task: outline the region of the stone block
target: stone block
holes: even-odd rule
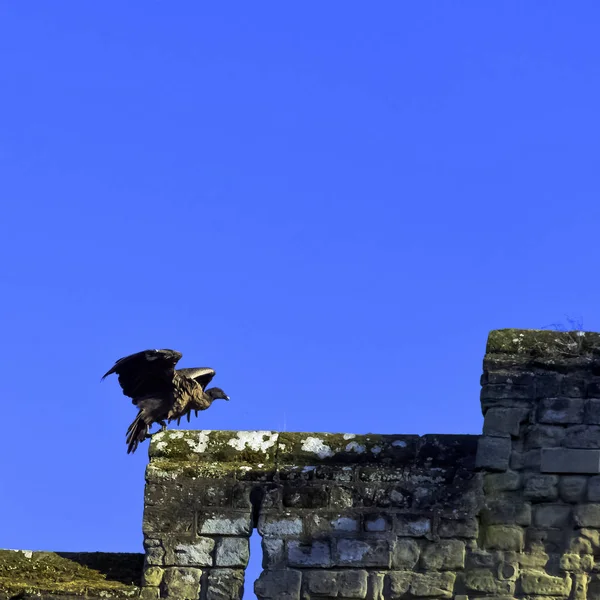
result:
[[[417,597],[436,597],[451,598],[456,577],[454,573],[443,571],[444,572],[422,573],[414,573],[411,582],[409,590],[410,594]]]
[[[296,537],[302,534],[303,530],[302,518],[298,517],[273,515],[262,515],[259,517],[258,530],[260,535],[278,537],[278,538],[292,536]]]
[[[571,398],[584,398],[586,394],[586,383],[584,379],[566,375],[561,382],[561,386],[560,395]]]
[[[390,531],[392,528],[392,519],[389,515],[381,514],[370,514],[364,516],[364,527],[365,531],[370,532],[379,532]]]
[[[557,425],[549,425],[535,424],[527,427],[524,437],[524,446],[525,450],[529,450],[538,448],[559,447],[566,434],[566,427]]]
[[[266,569],[271,569],[278,565],[282,564],[284,561],[284,540],[277,538],[263,537],[261,543],[263,555],[262,566]]]
[[[539,471],[541,463],[541,449],[534,449],[522,452],[518,451],[512,451],[510,459],[510,468],[514,470],[521,470],[525,469],[532,470],[537,470]]]
[[[419,560],[420,550],[419,544],[414,539],[404,539],[400,538],[395,542],[392,557],[392,565],[394,569],[404,570],[403,569],[409,570],[414,568]]]
[[[256,595],[259,600],[300,600],[301,574],[299,571],[286,569],[284,570],[267,570],[262,572],[254,586],[254,590]]]
[[[558,499],[558,481],[559,479],[557,475],[553,475],[532,473],[527,473],[524,479],[524,496],[529,499],[536,501],[552,501]]]
[[[242,600],[244,592],[244,571],[239,569],[214,568],[210,570],[208,576],[207,585],[206,600]]]
[[[398,514],[395,519],[394,530],[399,536],[414,537],[425,537],[431,534],[431,521],[429,518],[416,515],[410,515]]]
[[[512,407],[514,408],[494,407],[486,411],[483,428],[483,436],[519,437],[520,427],[521,423],[527,420],[531,409],[527,408]]]
[[[475,539],[478,535],[479,527],[477,519],[473,518],[458,519],[442,518],[439,520],[438,535],[442,538],[462,538]]]
[[[537,419],[539,423],[568,425],[569,424],[579,424],[583,422],[584,410],[584,400],[576,398],[545,398],[540,401],[538,406]]]
[[[573,573],[590,572],[594,566],[594,558],[590,554],[581,556],[575,553],[565,553],[560,556],[560,568],[564,571]]]
[[[143,586],[155,586],[157,587],[161,584],[164,572],[163,568],[152,566],[147,568],[146,568],[143,574],[142,583]]]
[[[201,535],[216,535],[249,536],[252,530],[251,517],[251,513],[233,513],[229,514],[224,512],[220,513],[203,514],[198,516],[198,533]]]
[[[336,544],[335,564],[339,566],[370,567],[379,567],[390,568],[392,554],[389,540],[380,539],[337,539]]]
[[[515,588],[515,583],[511,581],[499,580],[495,570],[487,568],[479,568],[477,569],[469,569],[464,574],[464,580],[465,586],[469,592],[475,592],[478,594],[513,595]]]
[[[160,540],[150,539],[144,540],[145,556],[145,561],[147,565],[154,565],[159,566],[165,564],[165,551],[161,544]]]
[[[579,527],[585,527],[600,528],[600,503],[590,503],[579,505],[574,507],[574,522]]]
[[[426,545],[421,556],[421,565],[423,569],[428,571],[445,570],[452,570],[464,568],[465,556],[465,542],[457,540],[440,540],[438,542]]]
[[[319,567],[326,568],[332,565],[331,549],[328,541],[318,541],[302,542],[295,540],[290,540],[287,547],[288,551],[288,564],[292,567]]]
[[[585,406],[584,417],[584,423],[591,425],[596,425],[600,424],[600,399],[591,399],[586,402]]]
[[[544,473],[581,473],[596,474],[600,473],[600,450],[571,449],[563,448],[549,448],[541,450],[541,471]]]
[[[544,504],[535,505],[534,512],[534,522],[536,526],[544,528],[557,528],[564,527],[570,522],[571,507],[560,504]]]
[[[526,531],[526,546],[529,551],[539,552],[543,550],[545,553],[557,553],[563,551],[565,536],[565,530],[558,528],[546,528],[528,527]]]
[[[351,489],[339,486],[332,487],[330,494],[330,506],[335,509],[342,509],[349,508],[353,507],[354,503],[354,495]]]
[[[217,567],[238,567],[245,568],[249,560],[249,539],[244,537],[229,537],[227,538],[221,538],[218,542],[215,557],[215,563]]]
[[[523,571],[520,579],[520,583],[524,594],[538,596],[568,597],[571,589],[572,581],[570,576],[560,577],[549,575],[542,571],[533,570]]]
[[[185,542],[174,545],[173,549],[167,548],[166,559],[168,565],[199,567],[205,567],[213,565],[212,553],[215,545],[215,540],[210,538],[199,538],[192,541]]]
[[[367,593],[366,598],[369,600],[388,600],[384,597],[385,577],[385,573],[383,572],[370,571],[368,574],[367,589]]]
[[[600,476],[593,476],[589,478],[587,493],[587,497],[588,501],[593,502],[600,502]]]
[[[586,572],[573,575],[573,579],[572,592],[571,596],[572,600],[587,600],[588,594],[588,586],[589,578]]]
[[[485,547],[490,550],[497,550],[522,552],[524,544],[524,533],[522,528],[502,525],[491,525],[485,528]]]
[[[585,498],[588,478],[583,476],[570,475],[560,476],[558,489],[560,498],[565,502],[574,503],[579,503]]]
[[[354,570],[350,571],[343,571],[338,574],[338,596],[345,598],[365,598],[367,593],[368,581],[368,575],[367,571],[361,570]]]
[[[286,487],[283,491],[283,506],[286,508],[295,508],[315,509],[327,507],[328,502],[328,495],[327,488],[323,486],[308,485],[300,487]]]
[[[309,571],[304,574],[304,579],[306,583],[306,587],[309,593],[321,596],[336,597],[338,594],[338,585],[337,578],[338,572],[334,571],[321,570],[317,571]]]
[[[513,471],[507,471],[500,473],[486,473],[484,479],[484,487],[485,493],[491,495],[505,491],[513,491],[517,490],[521,487],[522,477],[520,473]]]
[[[334,571],[320,570],[315,571],[306,571],[304,577],[306,589],[311,595],[313,594],[318,597],[341,597],[350,599],[359,598],[365,598],[367,591],[368,573],[364,570]]]
[[[351,517],[346,517],[342,516],[334,519],[330,520],[329,524],[332,530],[336,532],[358,532],[360,529],[360,524],[359,519]]]
[[[481,512],[482,522],[487,525],[504,524],[514,524],[527,526],[531,524],[531,504],[523,501],[518,497],[510,495],[489,498]]]
[[[390,598],[395,600],[404,597],[409,590],[413,575],[413,571],[393,571],[388,574],[389,587],[390,593]],[[381,594],[381,600],[385,597]]]
[[[563,440],[562,445],[567,448],[592,449],[600,449],[600,426],[592,425],[574,425],[576,426],[571,426],[566,429],[566,434]]]
[[[181,567],[165,568],[161,590],[161,596],[165,596],[168,598],[175,598],[178,600],[197,600],[200,592],[200,580],[202,573],[201,569]]]
[[[485,469],[493,471],[506,471],[509,466],[509,461],[512,448],[511,439],[502,437],[483,436],[479,438],[476,457],[476,468]]]

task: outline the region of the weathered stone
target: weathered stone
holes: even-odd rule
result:
[[[512,408],[495,407],[488,409],[485,415],[483,430],[483,435],[507,437],[518,437],[521,423],[527,420],[530,410],[529,408]]]
[[[391,561],[391,550],[389,541],[382,539],[373,539],[339,539],[336,543],[336,564],[339,566],[382,567],[389,568]]]
[[[539,544],[530,545],[527,552],[518,555],[518,561],[521,567],[533,569],[542,568],[548,564],[549,556],[545,551],[543,545]]]
[[[249,536],[252,528],[251,523],[251,517],[250,513],[240,514],[213,513],[213,514],[199,516],[198,520],[199,526],[199,534],[240,536],[245,535]]]
[[[257,597],[261,600],[299,600],[300,596],[301,578],[301,572],[294,570],[284,569],[286,570],[267,570],[262,572],[254,586],[254,590]]]
[[[529,473],[525,475],[524,496],[532,500],[539,501],[550,501],[558,499],[558,490],[557,486],[558,482],[558,476],[543,474]]]
[[[263,554],[263,568],[270,569],[284,562],[284,540],[277,538],[263,537],[261,542]]]
[[[573,600],[587,600],[588,593],[587,595],[589,576],[585,573],[580,573],[573,576],[572,592],[571,596]]]
[[[342,532],[357,532],[360,528],[360,524],[358,519],[350,517],[339,517],[330,521],[330,525],[333,531]]]
[[[349,489],[337,486],[331,490],[330,497],[330,504],[332,508],[344,509],[345,508],[351,508],[354,503],[354,499],[352,491]]]
[[[506,471],[509,466],[509,462],[512,446],[510,438],[501,437],[483,436],[479,439],[476,458],[476,467],[493,471]]]
[[[395,531],[399,536],[424,537],[431,533],[431,520],[425,517],[414,515],[397,515],[395,522]]]
[[[144,546],[146,551],[145,560],[147,565],[155,565],[157,566],[164,565],[165,551],[161,544],[160,540],[146,539],[144,542]]]
[[[220,539],[218,543],[215,558],[215,563],[217,567],[246,567],[249,560],[249,542],[248,538],[237,538],[232,537]]]
[[[413,571],[393,571],[388,574],[390,593],[390,598],[395,599],[401,598],[408,592],[413,576]],[[382,600],[383,600],[383,596],[381,596]]]
[[[574,503],[581,502],[585,496],[588,478],[581,476],[572,476],[566,475],[560,477],[558,489],[560,498],[566,502]]]
[[[519,498],[512,496],[499,496],[488,499],[486,506],[482,511],[481,515],[484,524],[508,524],[527,525],[531,524],[531,504],[524,502]]]
[[[242,600],[244,589],[244,571],[237,569],[216,568],[209,571],[208,578],[208,587],[206,596],[206,600]]]
[[[448,598],[452,597],[452,592],[456,576],[455,574],[447,571],[442,572],[426,573],[414,573],[411,582],[409,590],[413,596],[422,597],[441,597]]]
[[[386,572],[377,572],[371,571],[368,573],[367,590],[366,598],[369,600],[387,600],[384,596],[385,580]]]
[[[370,532],[379,532],[388,531],[392,529],[392,520],[390,516],[382,514],[376,514],[374,515],[365,515],[364,524],[365,531]]]
[[[588,399],[585,405],[584,418],[584,422],[591,425],[594,424],[600,424],[600,399]]]
[[[594,565],[594,558],[590,555],[586,555],[580,556],[579,554],[571,553],[566,553],[561,555],[560,560],[560,567],[562,570],[574,573],[586,572],[591,571]]]
[[[546,425],[535,424],[527,427],[524,438],[525,442],[525,449],[528,450],[539,448],[559,447],[566,434],[566,428],[562,426]]]
[[[338,577],[338,596],[345,598],[366,598],[368,583],[368,576],[367,571],[361,570],[353,570],[351,571],[339,572]]]
[[[500,473],[486,473],[484,479],[484,489],[486,494],[493,495],[499,492],[508,491],[517,491],[521,486],[522,477],[520,473],[513,471],[507,471]]]
[[[159,586],[162,580],[164,572],[162,568],[158,567],[152,567],[152,566],[145,569],[143,576],[142,583],[143,586]]]
[[[540,596],[552,596],[565,597],[569,595],[571,589],[572,581],[570,576],[562,577],[551,576],[542,571],[530,570],[522,573],[520,582],[522,589],[525,594]]]
[[[565,437],[562,443],[563,446],[568,448],[587,449],[600,449],[600,426],[582,425],[576,425],[567,428]]]
[[[212,566],[213,563],[212,554],[215,544],[214,539],[208,538],[199,538],[192,541],[175,545],[172,552],[167,548],[166,560],[168,565],[201,567]]]
[[[521,470],[526,469],[539,470],[541,463],[541,449],[534,449],[522,452],[516,451],[511,452],[510,463],[510,468],[514,470]]]
[[[538,548],[549,553],[555,553],[563,551],[565,534],[563,529],[553,528],[546,528],[528,527],[526,531],[526,544],[529,551],[538,551]]]
[[[163,593],[169,598],[176,598],[179,600],[195,600],[198,598],[200,589],[200,580],[202,572],[200,569],[180,567],[165,568],[162,585]]]
[[[508,554],[512,555],[512,560],[516,561],[518,555],[515,553],[506,553],[507,560],[503,560],[498,566],[497,574],[500,580],[515,580],[518,570],[518,566],[516,562],[509,562]]]
[[[298,488],[297,487],[287,488],[283,490],[283,506],[287,508],[305,508],[314,509],[326,507],[328,503],[328,497],[327,488],[320,486],[303,486]]]
[[[578,424],[583,422],[584,406],[584,400],[573,398],[545,398],[540,401],[538,407],[537,418],[540,423],[555,424]]]
[[[589,478],[587,493],[587,497],[588,501],[593,502],[600,502],[600,476],[594,476]]]
[[[395,542],[392,558],[392,565],[394,569],[407,569],[409,570],[415,567],[419,559],[420,552],[420,548],[417,542],[412,539],[400,539]]]
[[[309,571],[305,573],[304,577],[308,591],[312,594],[316,594],[322,596],[336,597],[338,594],[338,583],[337,578],[338,572],[335,571],[320,570],[316,571]]]
[[[588,504],[582,504],[574,507],[574,520],[576,525],[580,527],[600,527],[600,503],[592,503]]]
[[[292,536],[298,536],[302,534],[303,529],[301,517],[285,517],[273,515],[261,515],[259,519],[258,528],[260,535],[265,536],[281,537]]]
[[[584,473],[595,474],[600,473],[600,450],[588,449],[547,448],[541,450],[541,471],[545,473]]]
[[[457,519],[441,518],[439,524],[438,531],[438,535],[443,538],[477,538],[479,529],[477,519],[473,518],[461,519]]]
[[[421,557],[421,565],[426,570],[448,570],[463,569],[465,560],[465,543],[458,540],[443,540],[438,542],[426,545]]]
[[[317,566],[325,568],[332,565],[331,550],[329,543],[325,541],[319,541],[303,542],[292,540],[288,542],[288,564],[293,567],[306,567]]]
[[[580,535],[573,534],[569,542],[569,548],[570,552],[580,555],[585,554],[593,554],[593,549],[591,541]]]
[[[485,530],[485,547],[489,549],[496,550],[512,551],[521,552],[524,544],[524,533],[522,528],[500,525],[490,525]]]
[[[534,521],[535,525],[544,528],[557,528],[566,526],[570,520],[571,507],[559,504],[539,504],[534,509]]]
[[[513,595],[515,588],[515,584],[511,581],[502,581],[497,578],[497,574],[491,569],[480,568],[482,569],[471,569],[466,571],[464,575],[465,586],[469,591],[489,594],[504,595],[502,594]]]

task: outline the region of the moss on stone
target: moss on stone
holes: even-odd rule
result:
[[[516,329],[491,330],[488,337],[486,351],[490,353],[526,355],[532,357],[544,356],[569,357],[579,356],[583,354],[600,354],[600,334],[592,332],[538,330]]]
[[[139,593],[139,583],[142,571],[143,561],[143,554],[103,553],[64,553],[0,550],[0,593],[9,594],[87,594],[87,597],[126,598],[136,597]]]

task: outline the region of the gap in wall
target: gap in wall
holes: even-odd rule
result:
[[[245,571],[245,579],[243,600],[255,600],[256,596],[254,592],[254,583],[258,578],[262,570],[262,548],[261,544],[262,538],[255,527],[250,538],[250,559],[247,567]]]

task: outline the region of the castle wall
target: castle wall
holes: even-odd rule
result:
[[[262,536],[263,571],[254,588],[259,599],[365,598],[375,600],[402,598],[533,597],[600,600],[600,583],[594,562],[600,548],[600,335],[501,329],[490,334],[484,365],[481,400],[484,417],[483,436],[336,435],[311,433],[170,431],[153,437],[147,474],[144,525],[146,560],[143,597],[214,600],[241,598],[249,537],[254,526]]]

